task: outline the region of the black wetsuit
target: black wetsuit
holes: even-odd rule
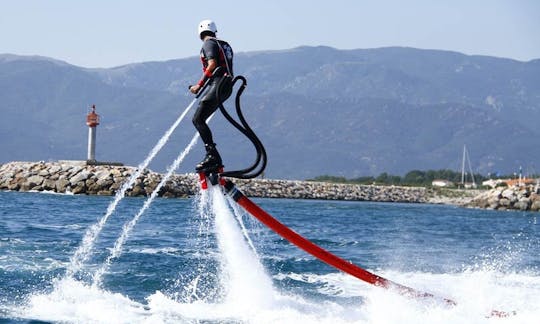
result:
[[[233,51],[230,45],[225,41],[214,38],[211,38],[204,41],[200,54],[204,72],[208,65],[208,60],[213,59],[217,61],[217,66],[221,68],[220,72],[211,79],[205,94],[200,100],[198,108],[195,113],[193,119],[193,123],[200,135],[203,142],[208,145],[214,143],[211,132],[206,122],[207,118],[220,106],[216,94],[216,87],[221,79],[225,75],[233,76]],[[232,89],[228,88],[223,90],[220,94],[220,98],[223,102],[230,96]]]

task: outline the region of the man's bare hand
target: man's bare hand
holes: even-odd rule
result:
[[[200,85],[195,85],[191,86],[189,90],[194,94],[197,94],[199,91],[201,87]]]

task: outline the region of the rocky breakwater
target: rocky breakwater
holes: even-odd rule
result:
[[[522,187],[497,188],[490,190],[479,195],[472,199],[467,205],[469,207],[484,208],[488,209],[503,210],[540,211],[540,189],[536,186],[520,186]]]
[[[92,195],[114,195],[129,178],[136,172],[136,168],[132,167],[101,165],[88,165],[84,163],[68,162],[12,162],[0,166],[0,190],[25,191],[47,191],[59,193],[85,194]],[[197,182],[194,176],[173,176],[160,190],[159,195],[167,197],[185,197],[194,193]],[[150,195],[162,179],[162,175],[148,170],[144,170],[131,188],[126,191],[126,196],[146,196]]]
[[[417,187],[378,186],[368,185],[338,184],[334,183],[280,180],[257,179],[255,180],[235,180],[236,185],[249,197],[280,198],[305,199],[338,200],[363,201],[396,202],[421,203],[427,202],[426,193],[426,189]]]
[[[0,190],[25,191],[48,191],[62,193],[97,195],[114,195],[137,169],[132,167],[101,165],[87,165],[83,163],[46,162],[12,162],[0,166]],[[338,200],[396,202],[423,203],[428,202],[426,188],[340,184],[331,183],[264,179],[240,180],[233,180],[241,191],[251,197]],[[159,196],[168,197],[184,197],[192,195],[199,191],[198,177],[194,174],[177,175],[176,174],[168,181],[159,192]],[[132,187],[125,194],[129,196],[149,196],[161,181],[162,175],[145,169]]]

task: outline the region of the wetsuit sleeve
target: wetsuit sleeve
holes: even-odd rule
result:
[[[209,39],[203,43],[203,45],[202,49],[206,60],[214,59],[217,60],[219,59],[219,49],[218,45],[216,41],[212,39]]]
[[[212,39],[204,41],[201,51],[202,56],[203,60],[207,62],[208,60],[213,59],[219,62],[219,48],[217,43],[218,42]],[[206,70],[206,64],[203,63],[204,67],[203,68],[204,73],[202,79],[199,80],[198,85],[203,86],[206,81],[212,76],[212,72]]]

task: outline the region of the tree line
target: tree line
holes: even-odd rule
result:
[[[427,170],[429,171],[414,170],[410,171],[403,176],[389,174],[384,172],[377,176],[364,176],[350,179],[340,176],[324,175],[316,177],[312,179],[308,179],[308,181],[316,181],[337,183],[360,184],[398,185],[403,186],[431,186],[433,180],[440,179],[451,181],[455,184],[460,184],[462,180],[462,176],[461,172],[445,169],[439,170]],[[475,172],[474,177],[476,184],[481,185],[482,182],[491,178]],[[503,179],[515,178],[515,175],[505,175],[496,177]],[[472,182],[470,174],[467,174],[465,182]]]

